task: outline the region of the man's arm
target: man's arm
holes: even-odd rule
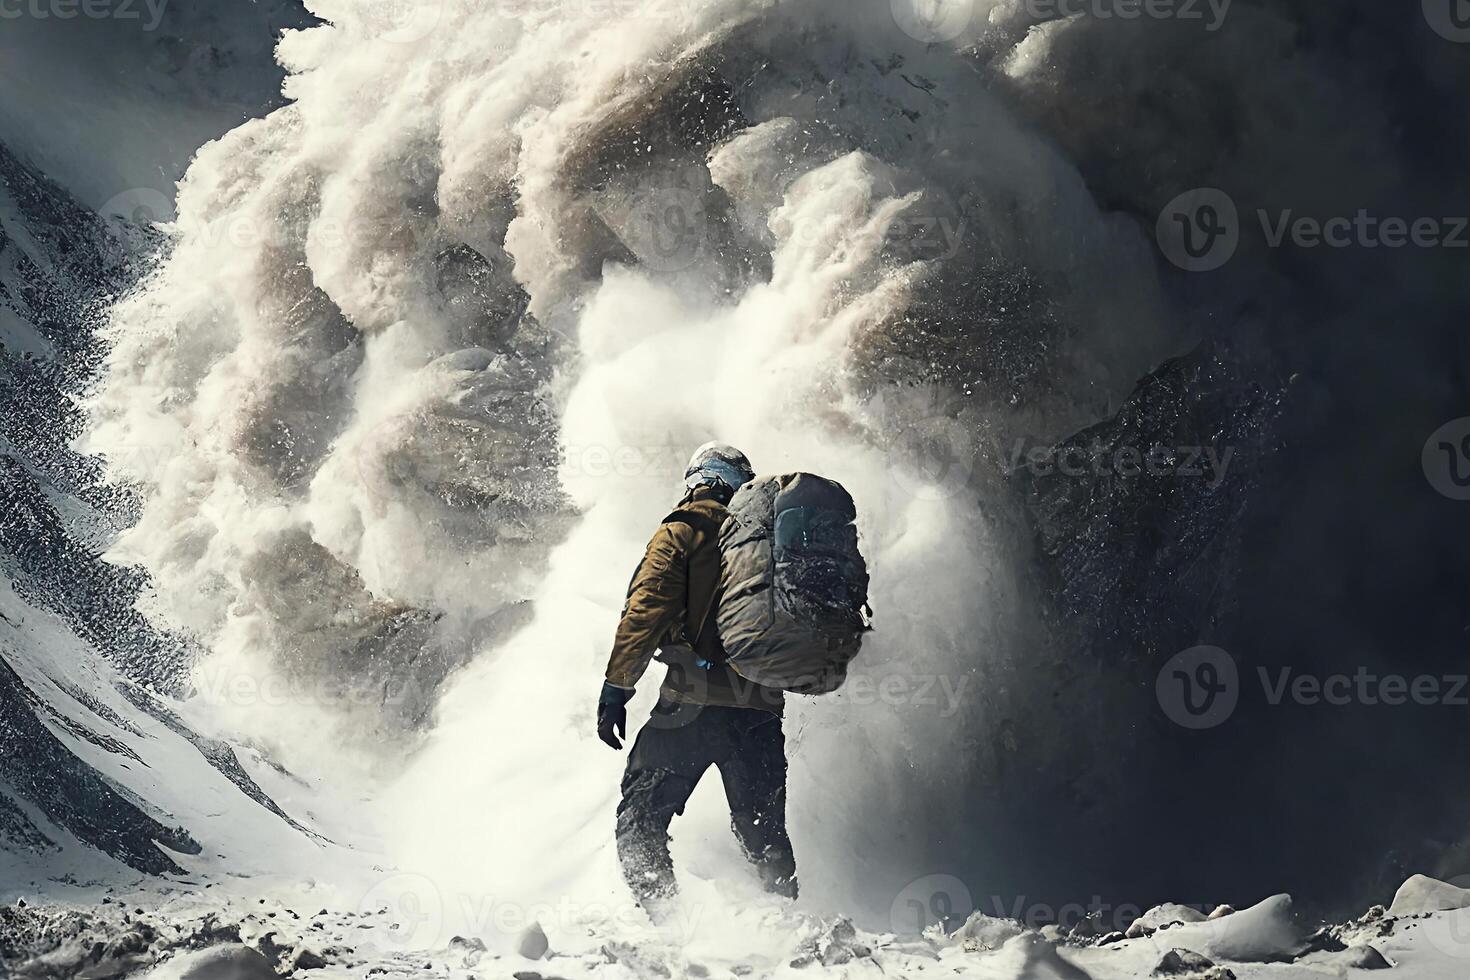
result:
[[[626,690],[632,690],[647,668],[661,642],[672,628],[685,617],[687,608],[688,570],[687,556],[692,532],[688,525],[677,522],[662,525],[654,535],[633,577],[618,627],[606,674],[607,683]]]

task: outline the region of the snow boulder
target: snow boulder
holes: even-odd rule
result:
[[[147,980],[279,980],[279,976],[265,956],[253,948],[238,944],[227,944],[184,955],[173,959],[147,974]]]
[[[539,922],[532,922],[520,935],[517,942],[517,951],[521,957],[531,960],[539,960],[546,956],[550,948],[549,940]]]
[[[1256,905],[1221,918],[1177,925],[1154,937],[1161,946],[1192,951],[1216,961],[1253,962],[1284,962],[1292,960],[1306,949],[1305,931],[1295,919],[1290,895],[1281,894],[1267,899]]]
[[[1421,874],[1416,874],[1407,879],[1398,889],[1389,908],[1389,914],[1400,917],[1419,914],[1470,908],[1470,891]]]
[[[1130,924],[1125,934],[1129,938],[1137,938],[1171,926],[1200,922],[1206,920],[1206,915],[1197,909],[1173,903],[1166,903],[1152,908],[1142,914]]]
[[[1364,970],[1389,969],[1392,965],[1377,948],[1367,944],[1363,944],[1350,947],[1339,956],[1337,963],[1348,968]]]
[[[1180,949],[1172,949],[1163,956],[1153,970],[1151,975],[1157,977],[1174,977],[1202,973],[1214,968],[1215,964],[1207,958],[1188,950]]]

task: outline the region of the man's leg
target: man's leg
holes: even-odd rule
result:
[[[755,865],[767,890],[791,898],[797,895],[794,854],[787,831],[785,810],[787,765],[781,718],[757,709],[736,709],[739,716],[734,722],[734,750],[718,762],[732,816],[732,827],[746,855]]]
[[[710,762],[699,736],[699,713],[680,709],[667,710],[661,702],[634,741],[622,783],[622,797],[617,809],[617,849],[624,876],[639,904],[656,917],[660,901],[672,897],[677,890],[670,853],[668,830],[673,817],[682,812],[699,779]]]

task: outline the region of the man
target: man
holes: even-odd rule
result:
[[[620,862],[631,890],[652,918],[660,919],[676,890],[667,830],[674,816],[681,813],[702,774],[713,764],[719,769],[731,809],[733,831],[769,891],[794,898],[797,892],[794,858],[785,823],[786,760],[782,727],[783,692],[744,680],[728,666],[713,620],[720,575],[718,534],[734,492],[755,475],[745,454],[727,445],[709,443],[697,449],[686,470],[686,495],[655,533],[633,577],[617,632],[598,708],[598,737],[617,750],[626,731],[626,704],[657,650],[668,668],[653,715],[635,739],[622,783],[616,834]]]

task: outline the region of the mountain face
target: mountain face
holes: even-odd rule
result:
[[[135,243],[119,239],[112,227],[0,145],[0,512],[0,793],[0,847],[9,882],[18,885],[26,874],[53,878],[115,874],[118,865],[153,874],[183,873],[175,857],[201,854],[200,827],[185,827],[190,781],[210,783],[295,826],[246,772],[230,745],[194,733],[165,702],[182,691],[193,648],[187,640],[158,631],[134,607],[147,582],[140,573],[105,562],[100,553],[136,510],[131,491],[104,483],[99,462],[70,448],[82,424],[76,400],[101,363],[97,329],[111,301],[134,282],[141,269]]]

